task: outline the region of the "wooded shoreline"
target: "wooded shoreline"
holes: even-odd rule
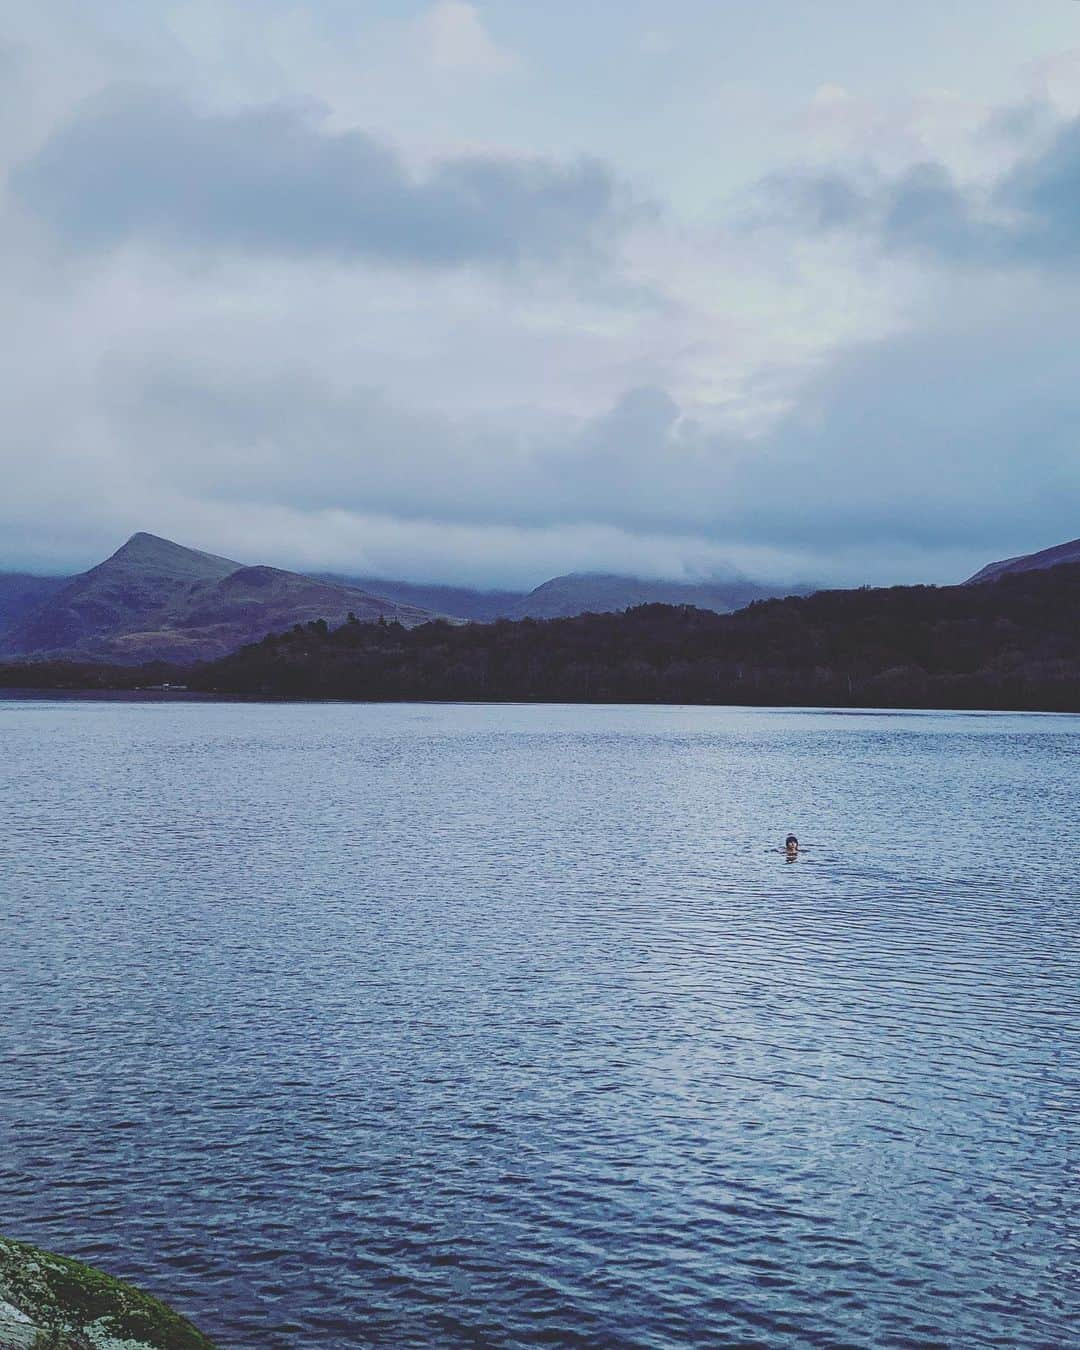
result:
[[[335,628],[319,619],[267,637],[217,661],[190,665],[116,666],[84,659],[26,662],[0,667],[0,687],[119,695],[398,702],[624,703],[1078,712],[1080,708],[1080,565],[1066,565],[974,586],[868,588],[757,602],[729,616],[684,606],[644,605],[621,613],[460,625],[438,621],[407,629],[398,623],[349,621]]]

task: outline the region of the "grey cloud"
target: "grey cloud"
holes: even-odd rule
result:
[[[774,175],[760,185],[757,206],[751,223],[791,225],[818,233],[849,232],[872,236],[886,249],[928,253],[970,263],[1000,255],[1006,243],[999,224],[983,224],[978,218],[976,202],[963,193],[945,166],[931,162],[919,164],[890,180],[849,175],[841,170]]]
[[[990,144],[996,142],[1021,146],[1030,145],[1036,136],[1053,132],[1056,120],[1053,108],[1044,101],[1034,98],[1020,103],[1005,105],[991,112],[979,132],[979,139]]]
[[[880,229],[885,240],[894,248],[935,252],[952,259],[984,259],[1000,249],[999,226],[978,226],[972,204],[958,188],[949,172],[937,163],[924,163],[914,167],[883,192],[880,202]]]
[[[1075,324],[1067,312],[1052,318],[1044,312],[1005,326],[989,321],[897,337],[840,355],[805,391],[797,407],[766,436],[752,439],[707,429],[708,409],[692,408],[690,418],[662,388],[631,389],[604,412],[558,432],[540,428],[526,416],[502,426],[418,411],[368,388],[346,390],[280,373],[226,380],[210,366],[191,366],[186,374],[134,364],[114,372],[108,417],[117,444],[156,447],[158,488],[165,499],[178,495],[226,504],[240,515],[252,506],[285,505],[311,513],[336,510],[474,528],[550,529],[571,526],[618,529],[629,535],[683,537],[734,548],[765,548],[801,553],[806,575],[823,574],[821,559],[853,558],[851,577],[881,579],[880,559],[912,550],[941,557],[965,549],[976,558],[1075,535],[1075,503],[1080,497],[1080,461],[1074,429],[1080,422],[1080,400],[1068,355]]]
[[[991,552],[1002,539],[1019,540],[1019,553],[1032,538],[1065,539],[1075,534],[1076,501],[1080,499],[1080,397],[1067,358],[1073,322],[1047,306],[1041,331],[1038,316],[1013,312],[1010,324],[971,320],[863,345],[837,358],[771,438],[764,455],[740,472],[738,514],[748,529],[825,551],[831,546],[863,549],[868,557],[902,544],[932,552],[961,547]]]
[[[772,176],[760,184],[755,222],[795,224],[815,232],[848,231],[866,234],[887,250],[919,254],[963,267],[1073,267],[1080,261],[1080,118],[1060,125],[1047,142],[1044,138],[994,181],[973,185],[959,182],[946,166],[936,162],[923,162],[892,178],[864,176],[839,170]]]
[[[813,230],[828,231],[863,224],[871,209],[871,191],[853,177],[838,169],[829,171],[774,173],[759,181],[747,221],[750,226],[795,224]]]
[[[649,386],[628,390],[615,404],[612,409],[588,425],[582,439],[586,446],[595,446],[603,453],[619,447],[652,450],[664,444],[680,418],[680,407],[665,389]]]
[[[1080,257],[1080,118],[1061,128],[1045,151],[1020,163],[999,186],[996,195],[1002,206],[1021,213],[1021,223],[1014,231],[1013,246],[1052,259],[1074,262]]]
[[[9,181],[17,199],[74,247],[105,248],[133,238],[170,245],[294,256],[365,257],[397,264],[443,267],[473,263],[520,264],[601,258],[635,206],[610,170],[594,157],[563,164],[539,157],[511,159],[475,155],[444,159],[422,175],[412,175],[394,150],[361,131],[332,132],[298,108],[278,105],[227,114],[201,115],[180,99],[154,92],[114,91],[85,105]]]

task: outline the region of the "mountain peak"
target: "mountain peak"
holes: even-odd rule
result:
[[[92,571],[96,573],[103,569],[112,572],[119,570],[168,576],[179,579],[206,580],[221,578],[242,567],[241,563],[198,550],[191,549],[159,536],[143,531],[135,533],[107,559]]]
[[[59,590],[5,632],[1,643],[5,654],[89,654],[97,658],[125,662],[208,659],[273,632],[321,618],[338,625],[351,613],[370,621],[386,614],[411,626],[434,617],[423,609],[379,599],[360,590],[265,566],[250,567],[140,530],[104,562],[63,584]]]
[[[115,552],[126,553],[150,550],[169,549],[177,549],[187,552],[192,551],[172,541],[149,532],[137,531]]]

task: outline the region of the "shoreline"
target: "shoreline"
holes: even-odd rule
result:
[[[94,1267],[11,1238],[0,1236],[0,1347],[4,1350],[35,1350],[46,1346],[64,1350],[103,1350],[120,1345],[126,1350],[216,1350],[214,1343],[185,1318],[162,1301]]]
[[[339,706],[599,707],[668,708],[706,708],[760,712],[779,711],[849,715],[906,715],[1037,716],[1080,717],[1080,708],[998,707],[857,704],[716,702],[648,700],[584,699],[351,698],[249,694],[187,690],[10,687],[0,686],[0,702],[62,701],[75,702],[241,704],[312,706],[318,705]]]

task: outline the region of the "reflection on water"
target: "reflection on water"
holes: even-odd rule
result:
[[[1067,1345],[1077,1316],[1078,941],[1075,871],[1080,719],[626,708],[287,706],[1,701],[0,1230],[101,1264],[172,1299],[229,1347],[461,1344]],[[777,845],[793,827],[809,848],[791,867]]]

